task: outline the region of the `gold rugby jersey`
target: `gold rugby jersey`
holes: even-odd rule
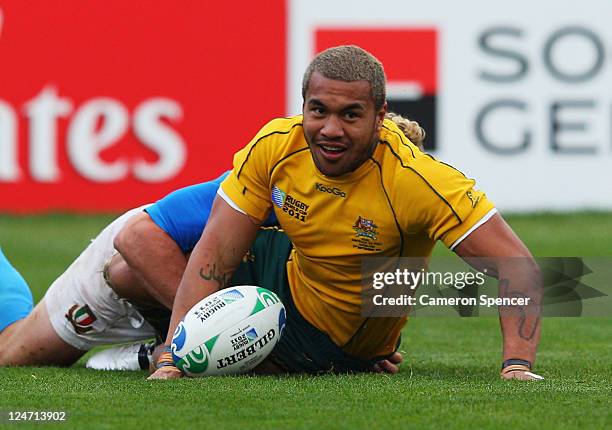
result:
[[[330,336],[334,342],[348,353],[361,358],[374,358],[393,352],[406,318],[362,318],[360,302],[362,257],[420,257],[429,256],[436,240],[441,240],[449,247],[494,207],[483,193],[474,189],[475,182],[453,168],[422,152],[406,138],[392,121],[384,120],[378,145],[370,158],[353,172],[338,178],[326,177],[316,168],[303,133],[301,116],[276,119],[266,125],[244,149],[235,154],[233,171],[221,185],[223,192],[248,215],[263,221],[272,207],[282,227],[294,245],[287,269],[291,292],[298,310],[313,325]]]

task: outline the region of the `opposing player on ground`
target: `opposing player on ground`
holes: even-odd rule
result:
[[[385,77],[381,63],[357,46],[332,48],[318,55],[308,67],[303,80],[303,115],[270,121],[243,150],[235,155],[233,172],[223,181],[206,228],[190,258],[174,302],[170,334],[187,311],[202,298],[226,286],[255,238],[259,226],[272,208],[294,247],[285,267],[270,280],[271,273],[254,271],[252,281],[276,292],[284,302],[288,316],[287,329],[272,355],[273,362],[284,372],[347,370],[361,371],[376,358],[389,356],[395,349],[406,318],[370,318],[360,315],[361,265],[363,257],[427,257],[438,239],[462,257],[492,257],[489,268],[500,277],[500,296],[530,294],[537,310],[540,272],[529,251],[507,225],[484,194],[474,188],[474,182],[456,170],[419,151],[386,116]],[[540,315],[521,308],[517,313],[500,314],[503,340],[503,378],[540,379],[531,372],[540,335]],[[181,376],[166,353],[152,379],[167,379]],[[268,244],[267,254],[281,256],[288,251],[282,242]],[[521,265],[507,264],[507,257],[520,257]],[[169,349],[172,335],[165,342]]]
[[[31,293],[26,283],[4,256],[0,256],[0,366],[11,365],[51,365],[70,366],[86,352],[96,346],[150,339],[156,336],[155,328],[142,315],[139,306],[151,312],[153,325],[155,322],[155,306],[149,307],[147,303],[131,302],[121,297],[108,285],[106,266],[116,252],[113,242],[117,234],[132,217],[149,210],[164,214],[170,223],[174,220],[173,215],[158,208],[166,203],[166,198],[157,203],[133,209],[122,215],[103,230],[56,281],[52,283],[45,295],[32,311]],[[168,198],[181,200],[176,206],[183,212],[182,204],[191,204],[199,210],[195,228],[202,232],[216,191],[224,175],[215,180],[190,187],[189,200],[183,201],[185,193],[178,192]],[[177,221],[179,232],[187,229]]]
[[[20,306],[20,312],[3,321],[0,327],[0,365],[49,365],[70,366],[88,350],[95,346],[151,338],[156,334],[153,329],[130,303],[117,297],[111,289],[106,286],[102,273],[103,265],[114,253],[112,239],[129,218],[143,209],[138,208],[126,213],[103,230],[61,276],[52,284],[42,300],[31,311],[31,303]],[[8,285],[16,283],[4,276],[0,280],[0,313],[4,315],[10,308],[4,300]],[[12,294],[25,298],[30,292],[24,281]],[[8,260],[1,263],[8,268]]]

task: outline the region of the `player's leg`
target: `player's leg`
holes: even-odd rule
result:
[[[155,328],[159,342],[164,342],[166,337],[171,315],[171,310],[158,301],[151,293],[151,287],[147,285],[144,277],[139,275],[125,260],[122,255],[117,253],[112,258],[106,265],[104,269],[104,277],[108,285],[115,293],[119,297],[127,301]],[[177,287],[173,287],[171,282],[170,287],[167,285],[163,285],[164,292],[171,290],[174,295]],[[175,280],[176,286],[180,281],[180,276]],[[169,269],[169,271],[174,271],[174,269]]]
[[[53,284],[46,293],[45,300],[49,318],[56,333],[66,342],[79,350],[88,350],[96,346],[132,342],[148,339],[154,337],[153,329],[130,303],[119,297],[108,285],[104,275],[104,267],[115,253],[113,242],[115,236],[131,217],[141,212],[142,207],[128,212],[114,221],[100,233],[71,265]]]
[[[26,318],[17,321],[4,329],[0,334],[0,366],[15,366],[46,365],[69,366],[78,360],[86,351],[78,349],[64,341],[56,332],[51,324],[46,306],[43,299]]]
[[[186,264],[186,256],[172,237],[148,214],[144,212],[131,218],[114,239],[115,248],[119,251],[108,263],[105,268],[105,277],[108,284],[118,296],[132,304],[145,319],[150,324],[155,328],[158,343],[164,343],[171,315],[172,304]],[[146,360],[142,359],[143,351],[150,351],[150,345],[138,344],[117,346],[94,354],[87,362],[87,367],[103,370],[138,370]],[[167,205],[172,203],[178,212],[193,201],[182,199],[191,196],[184,189],[167,196],[161,205],[167,212]],[[207,191],[205,187],[202,199],[210,201],[208,212],[215,194]],[[188,236],[194,232],[187,228],[182,237]],[[203,189],[201,184],[197,188],[201,194]],[[186,227],[178,221],[177,226]],[[153,208],[153,213],[159,213]],[[188,223],[191,229],[193,223]],[[199,230],[197,237],[202,234]]]
[[[126,301],[119,298],[107,285],[103,276],[104,263],[114,254],[113,238],[129,218],[140,211],[138,209],[128,212],[116,220],[103,230],[60,277],[52,284],[42,301],[28,317],[11,325],[0,334],[1,338],[0,349],[1,364],[24,365],[39,364],[70,365],[86,351],[95,346],[142,340],[154,337],[154,330],[135,309]]]
[[[143,278],[134,270],[129,266],[121,254],[117,253],[106,263],[103,274],[107,283],[115,292],[120,297],[129,301],[133,304],[145,307],[147,306],[151,307],[164,308],[164,306],[160,303],[150,294]]]
[[[120,254],[115,254],[105,265],[103,275],[108,285],[118,297],[128,302],[142,315],[145,320],[155,328],[157,341],[149,341],[120,345],[97,352],[90,357],[85,364],[87,368],[98,370],[117,370],[126,371],[151,370],[151,365],[160,353],[154,354],[156,345],[163,343],[167,334],[167,329],[170,320],[171,312],[153,298],[144,284],[144,280],[127,264]]]
[[[13,365],[30,365],[45,364],[70,365],[80,357],[84,352],[76,349],[64,342],[55,332],[51,326],[44,304],[40,303],[32,312],[32,295],[26,282],[12,266],[0,250],[0,366]]]

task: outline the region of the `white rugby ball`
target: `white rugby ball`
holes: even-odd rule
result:
[[[276,294],[264,288],[255,286],[236,286],[221,290],[207,297],[195,305],[185,316],[177,327],[172,340],[171,349],[175,365],[187,375],[193,377],[247,373],[264,360],[273,349],[280,338],[286,322],[285,308]]]

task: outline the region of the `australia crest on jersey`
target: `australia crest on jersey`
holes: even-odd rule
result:
[[[378,251],[382,250],[382,242],[378,242],[377,239],[378,232],[377,231],[378,226],[375,224],[374,220],[365,218],[359,215],[352,227],[355,232],[355,236],[352,240],[354,248],[362,249],[370,251]]]

